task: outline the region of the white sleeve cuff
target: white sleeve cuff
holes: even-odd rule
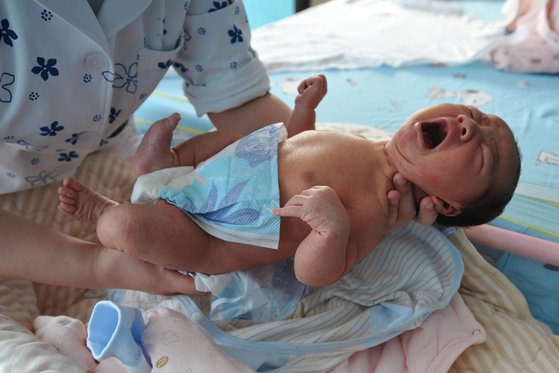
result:
[[[255,58],[236,72],[234,75],[225,75],[214,81],[198,85],[192,84],[187,81],[183,83],[184,92],[196,109],[196,113],[199,117],[209,112],[221,112],[241,105],[267,93],[270,88],[270,82],[265,69],[261,61]]]

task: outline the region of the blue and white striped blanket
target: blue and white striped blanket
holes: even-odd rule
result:
[[[254,322],[235,322],[217,325],[204,315],[202,304],[194,298],[185,296],[165,297],[133,291],[116,290],[111,292],[111,299],[115,302],[144,309],[156,306],[166,306],[182,312],[208,331],[216,343],[228,353],[258,371],[313,372],[327,371],[356,351],[380,344],[405,331],[417,327],[433,312],[445,307],[458,289],[463,272],[463,263],[459,252],[442,232],[431,226],[423,226],[413,222],[403,228],[385,236],[375,249],[338,282],[328,287],[312,289],[301,301],[298,307],[298,314],[302,317],[260,323]]]

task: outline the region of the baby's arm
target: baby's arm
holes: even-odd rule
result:
[[[327,82],[324,75],[317,75],[308,78],[301,82],[298,88],[299,95],[295,98],[295,107],[286,126],[289,137],[306,130],[314,129],[315,121],[315,109],[326,94],[327,90]],[[173,149],[178,159],[174,160],[180,166],[195,166],[199,163],[207,159],[241,137],[239,134],[222,129],[220,130],[203,134],[190,139]]]
[[[312,229],[308,236],[300,243],[295,253],[294,262],[295,273],[298,280],[310,286],[324,286],[334,283],[347,272],[347,247],[349,236],[349,218],[345,208],[335,193],[333,189],[327,186],[316,186],[302,192],[298,195],[293,196],[282,208],[274,209],[273,213],[281,217],[296,217],[306,222]]]
[[[311,76],[300,83],[298,87],[298,95],[295,100],[295,107],[286,126],[288,133],[288,138],[306,130],[311,130],[315,129],[315,125],[316,115],[315,110],[318,105],[327,92],[327,82],[324,75],[318,75],[316,76]]]

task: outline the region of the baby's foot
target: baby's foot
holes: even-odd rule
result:
[[[311,76],[300,83],[298,87],[298,91],[299,95],[295,98],[295,106],[314,110],[318,105],[327,92],[327,85],[326,76],[322,75]]]
[[[59,210],[74,219],[84,222],[96,224],[103,211],[108,207],[116,205],[118,203],[95,192],[84,186],[76,180],[72,178],[67,178],[63,180],[63,185],[58,189],[59,201]]]
[[[152,124],[144,136],[135,153],[129,160],[136,175],[140,176],[150,172],[169,167],[178,166],[175,153],[171,149],[171,144],[173,132],[177,125],[180,119],[180,115],[175,113],[167,118],[162,119]]]

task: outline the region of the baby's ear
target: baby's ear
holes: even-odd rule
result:
[[[435,206],[435,210],[440,214],[447,216],[456,216],[461,214],[461,207],[447,202],[435,196],[430,196],[430,197],[433,202]]]

